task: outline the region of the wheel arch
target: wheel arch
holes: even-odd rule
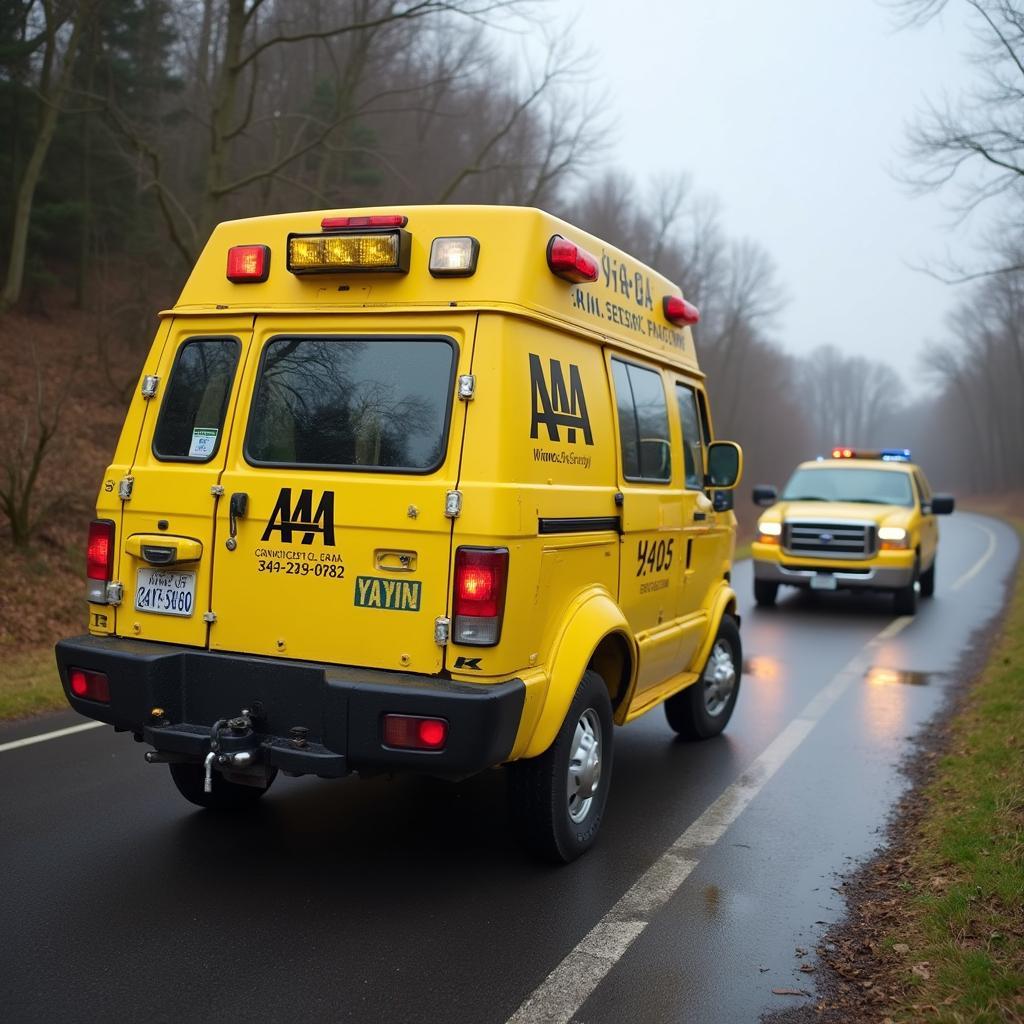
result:
[[[544,706],[530,738],[519,757],[534,757],[544,752],[554,740],[570,706],[584,672],[590,668],[600,676],[608,689],[614,712],[630,692],[636,671],[637,655],[636,643],[622,610],[606,591],[600,590],[583,595],[570,610],[563,629],[553,648]]]

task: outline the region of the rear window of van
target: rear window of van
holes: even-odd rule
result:
[[[246,457],[251,464],[420,473],[433,472],[444,460],[455,370],[455,344],[449,338],[313,337],[280,336],[269,341],[264,350],[251,410],[246,443]]]

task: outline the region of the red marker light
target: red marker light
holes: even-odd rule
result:
[[[227,279],[234,283],[263,283],[269,278],[270,250],[267,245],[243,245],[231,247],[228,251],[227,264]]]
[[[382,739],[384,746],[402,749],[437,751],[443,749],[446,744],[449,726],[446,719],[396,714],[385,714],[383,718]]]
[[[109,679],[105,674],[78,668],[69,668],[69,687],[74,695],[80,698],[105,703],[110,703]]]
[[[321,229],[325,231],[372,227],[393,227],[404,228],[408,222],[408,218],[403,215],[369,215],[367,216],[350,216],[328,217],[323,218],[321,222]]]
[[[547,252],[547,261],[550,269],[556,276],[574,283],[595,282],[598,277],[598,261],[592,254],[559,235],[553,235],[549,242]]]
[[[680,326],[692,326],[699,322],[700,314],[696,306],[682,298],[677,296],[666,296],[663,301],[663,309],[665,318],[670,322]]]

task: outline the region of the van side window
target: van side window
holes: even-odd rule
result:
[[[251,464],[430,473],[442,463],[447,447],[447,427],[452,400],[455,347],[450,339],[433,337],[413,338],[350,337],[277,337],[266,344],[255,390],[246,441],[246,457]]]
[[[618,411],[624,477],[628,480],[641,480],[667,482],[671,477],[671,452],[668,427],[667,405],[661,376],[658,372],[618,359],[611,359]]]
[[[677,384],[676,393],[682,429],[685,473],[685,485],[687,489],[702,490],[704,486],[704,462],[702,429],[695,390],[688,386]]]
[[[236,339],[226,338],[187,340],[178,351],[170,376],[154,433],[152,449],[158,460],[208,462],[219,450],[225,414],[240,353],[240,344]]]

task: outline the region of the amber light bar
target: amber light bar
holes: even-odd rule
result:
[[[287,267],[294,275],[308,274],[358,272],[408,273],[412,237],[402,229],[385,231],[355,232],[326,235],[291,235],[288,239]]]

